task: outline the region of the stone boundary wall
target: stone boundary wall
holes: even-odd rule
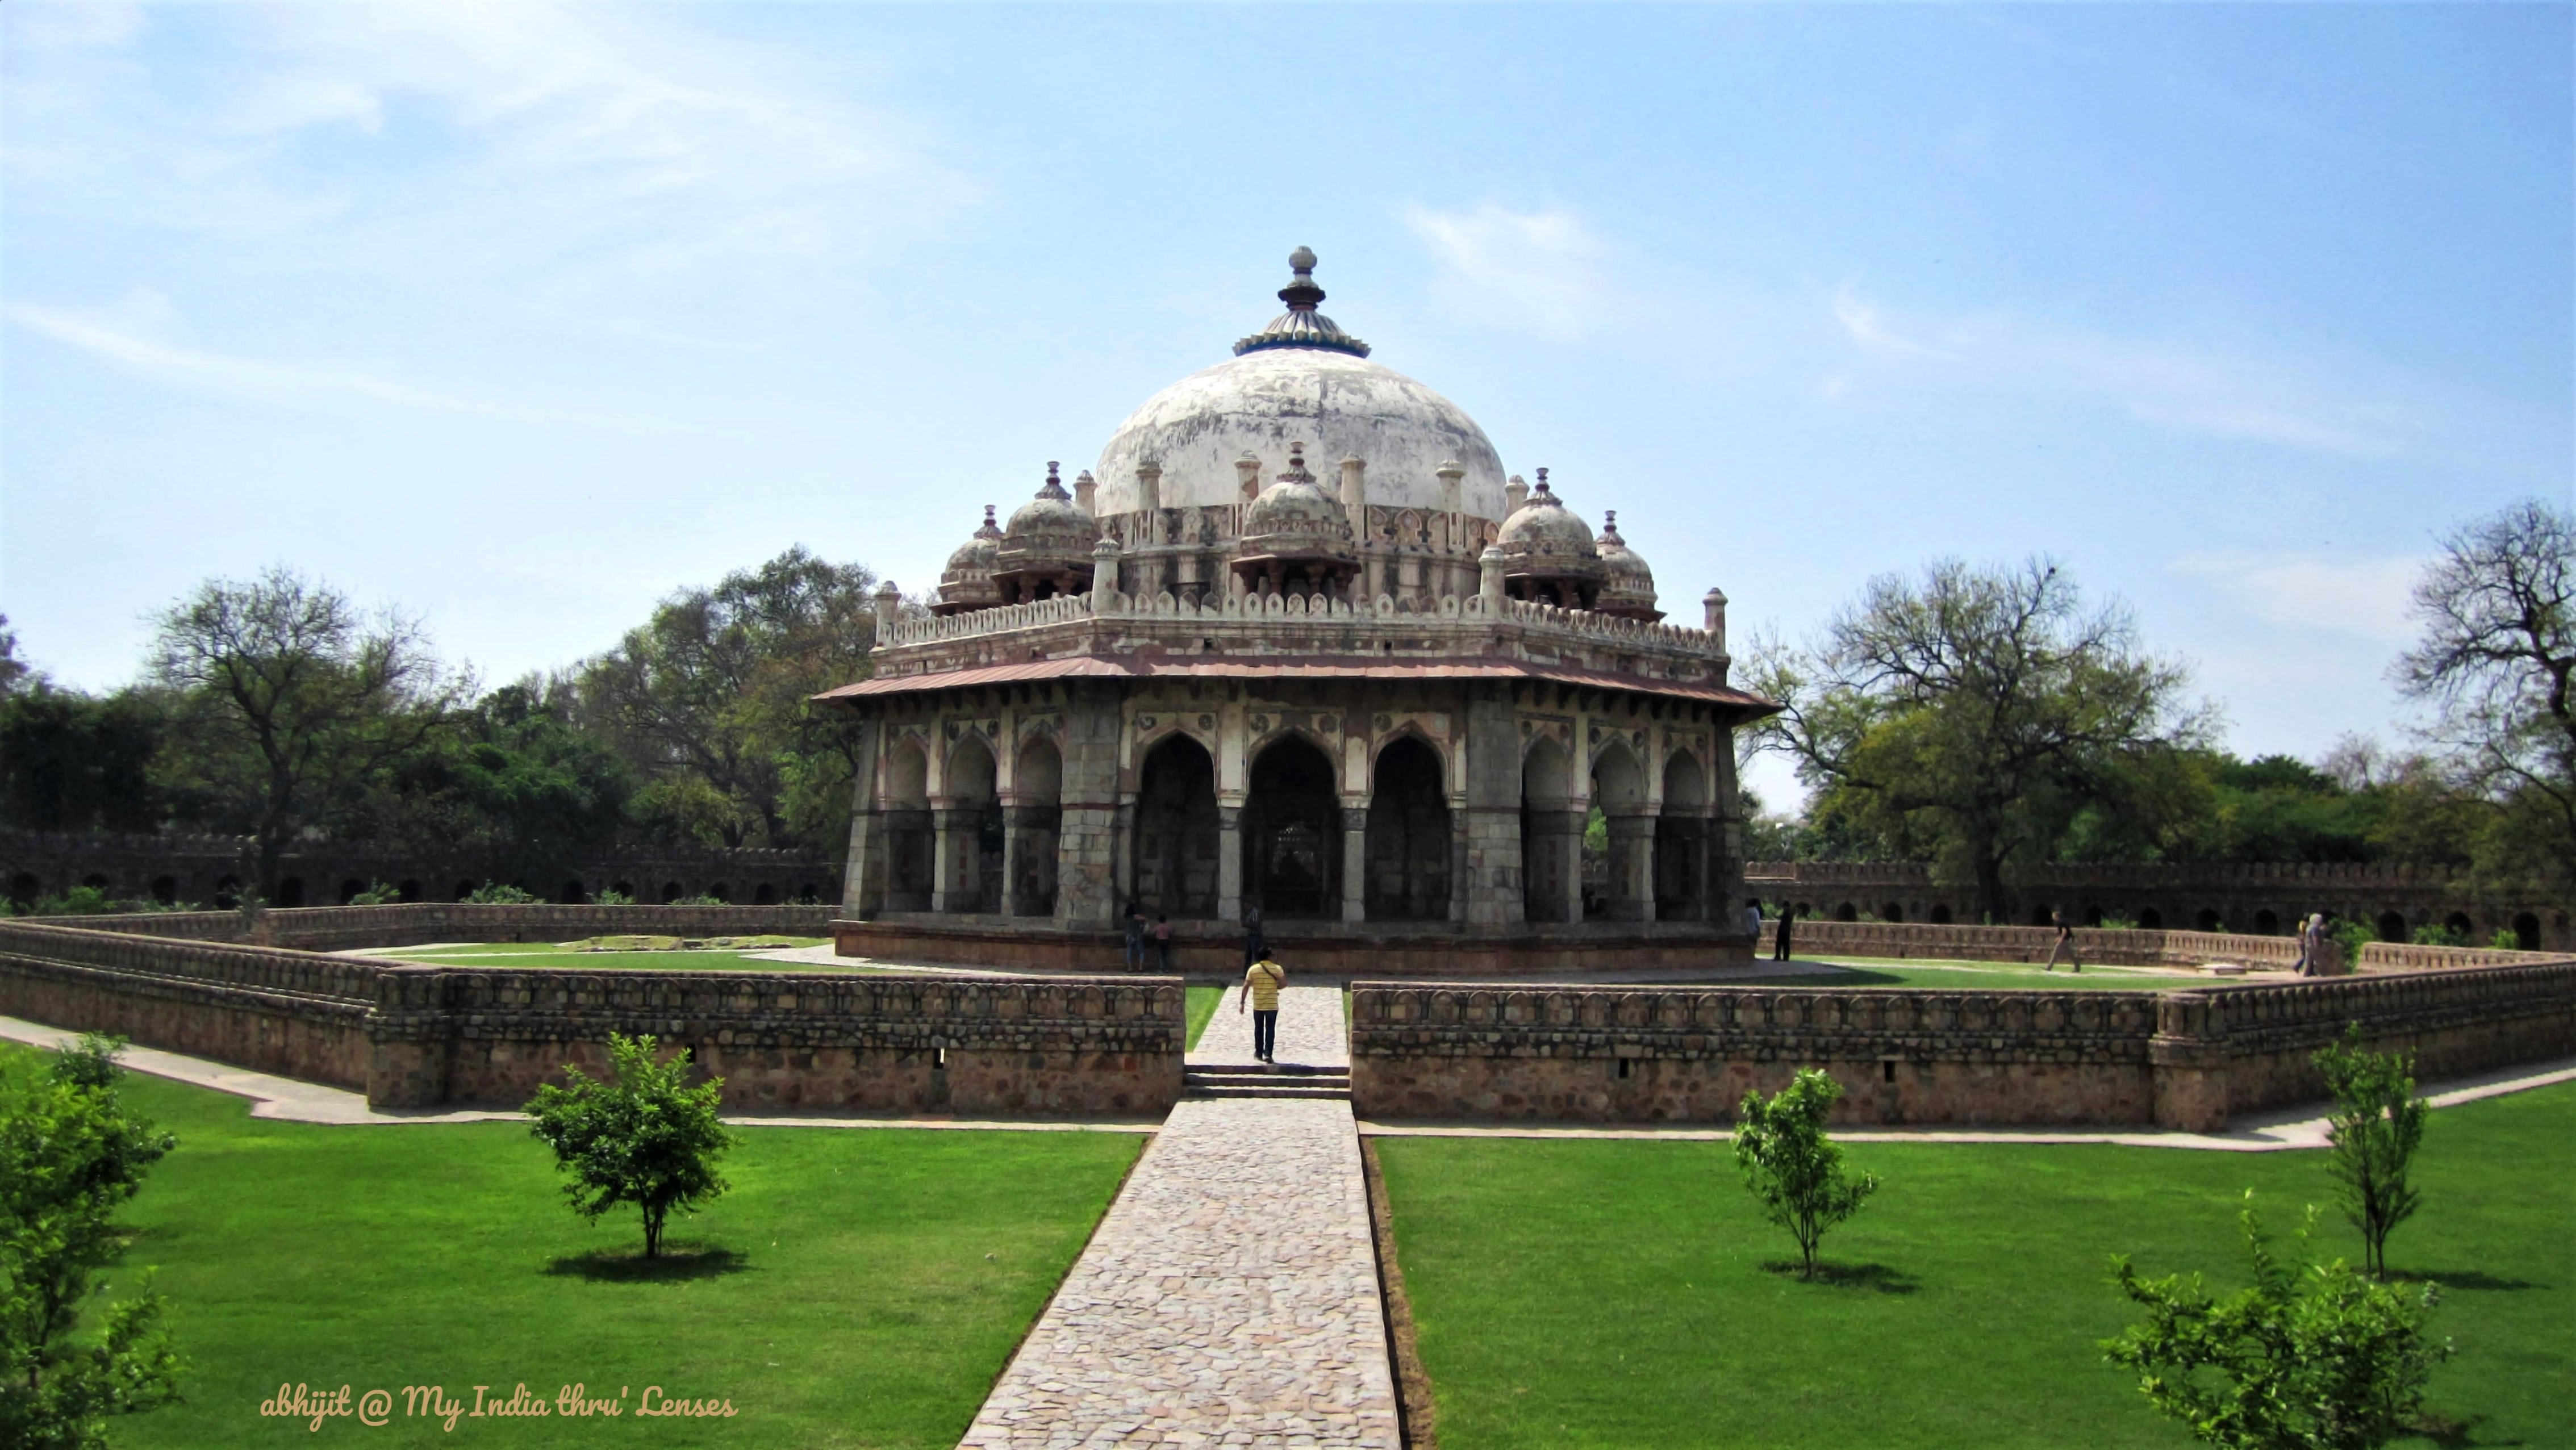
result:
[[[2054,928],[1800,920],[1792,930],[1793,952],[1800,955],[1851,956],[1903,959],[2045,962],[2055,942]],[[2285,967],[2297,962],[2298,938],[2169,930],[2074,928],[2072,940],[2082,962],[2111,965],[2194,966],[2220,961]],[[2383,943],[2365,944],[2358,964],[2362,971],[2414,971],[2566,961],[2567,953]],[[2341,944],[2328,942],[2331,964],[2325,976],[2344,970]],[[1767,923],[1756,954],[1767,954],[1776,939],[1776,924]]]
[[[1397,922],[1370,924],[1293,920],[1269,923],[1264,940],[1294,972],[1323,975],[1522,976],[1553,972],[1663,969],[1714,970],[1747,966],[1751,949],[1740,928],[1730,937],[1722,924],[1597,922],[1581,927],[1501,932],[1448,923]],[[1125,960],[1122,931],[1061,928],[1042,918],[903,913],[829,924],[838,955],[891,962],[955,964],[1014,970],[1121,970]],[[1238,976],[1244,967],[1242,926],[1213,920],[1177,920],[1170,952],[1175,972]],[[1157,960],[1149,943],[1148,965]]]
[[[271,908],[251,917],[232,911],[20,918],[26,922],[100,932],[269,945],[311,951],[335,951],[441,942],[561,942],[602,935],[671,935],[694,938],[727,935],[828,936],[837,908],[830,905],[713,906],[417,903],[354,907]]]
[[[433,1108],[449,1102],[515,1108],[569,1062],[598,1071],[609,1032],[649,1033],[692,1048],[701,1069],[726,1078],[725,1105],[736,1110],[812,1109],[981,1112],[1041,1115],[1160,1114],[1180,1097],[1185,1029],[1184,991],[1174,976],[979,980],[880,973],[480,970],[384,963],[285,949],[0,921],[0,1011],[68,1029],[117,1031],[142,1044],[362,1091],[377,1108]]]
[[[1862,1124],[2156,1125],[2202,1131],[2223,1128],[2230,1113],[2319,1097],[2323,1087],[2305,1056],[2357,1020],[2375,1045],[2414,1047],[2427,1077],[2576,1053],[2576,961],[2539,965],[2160,992],[2107,990],[1954,992],[1880,989],[1522,987],[1477,983],[1354,982],[1350,1004],[1354,1109],[1366,1117],[1728,1122],[1745,1090],[1777,1091],[1801,1066],[1827,1069],[1847,1089],[1837,1119]]]

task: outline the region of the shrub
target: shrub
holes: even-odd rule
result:
[[[464,901],[477,904],[539,904],[544,899],[515,885],[493,883],[487,880],[484,885],[468,893]]]
[[[398,903],[400,899],[398,888],[378,879],[350,897],[347,904],[355,906],[367,906]]]
[[[2359,970],[2362,959],[2363,948],[2380,940],[2376,931],[2369,923],[2356,920],[2341,920],[2330,923],[2328,934],[2343,947],[2345,960],[2353,970]]]
[[[2416,1210],[2421,1196],[2407,1181],[2412,1155],[2419,1144],[2430,1108],[2414,1095],[2413,1052],[2372,1053],[2366,1049],[2359,1024],[2349,1024],[2343,1040],[2318,1051],[2312,1057],[2339,1105],[2329,1119],[2330,1170],[2340,1185],[2345,1214],[2364,1236],[2366,1269],[2374,1275],[2386,1276],[2385,1243],[2388,1234]]]
[[[170,1346],[161,1300],[144,1276],[133,1292],[113,1304],[101,1303],[108,1285],[96,1276],[123,1256],[129,1236],[112,1218],[137,1192],[149,1167],[174,1146],[173,1139],[123,1109],[117,1089],[122,1073],[113,1060],[123,1040],[90,1033],[41,1072],[25,1060],[0,1064],[0,1444],[70,1450],[103,1448],[108,1417],[149,1409],[174,1398],[182,1362]]]
[[[535,1119],[531,1132],[554,1148],[559,1168],[574,1176],[563,1188],[573,1210],[592,1222],[611,1209],[630,1202],[641,1210],[647,1259],[659,1256],[666,1215],[675,1207],[687,1213],[728,1188],[713,1162],[734,1140],[717,1115],[722,1079],[686,1087],[688,1052],[683,1048],[669,1063],[656,1063],[657,1039],[648,1034],[631,1037],[611,1033],[612,1081],[598,1081],[567,1065],[568,1087],[544,1085],[523,1110]]]
[[[669,904],[684,906],[719,906],[732,904],[714,895],[698,894],[675,899]]]
[[[75,886],[62,895],[44,897],[35,901],[26,914],[38,916],[83,915],[111,914],[123,909],[103,888]]]
[[[2489,944],[2490,949],[2499,950],[2521,950],[2520,935],[2511,927],[2497,929]]]
[[[2415,928],[2411,936],[2412,943],[2422,945],[2462,947],[2469,945],[2468,932],[2452,927],[2427,924]]]
[[[2184,1423],[2201,1442],[2237,1450],[2375,1450],[2416,1426],[2429,1372],[2453,1352],[2447,1340],[2435,1344],[2424,1329],[2437,1297],[2431,1284],[2407,1293],[2360,1275],[2339,1260],[2320,1266],[2277,1259],[2261,1231],[2249,1194],[2241,1218],[2253,1275],[2251,1286],[2223,1297],[2212,1296],[2197,1275],[2142,1279],[2124,1255],[2113,1260],[2119,1289],[2149,1317],[2103,1345],[2108,1360],[2138,1372],[2141,1391],[2159,1410]],[[2309,1209],[2298,1238],[2303,1251],[2313,1233],[2316,1213]]]
[[[593,904],[622,906],[635,904],[635,899],[632,895],[611,889],[603,889],[592,897]]]
[[[2134,930],[2138,928],[2136,919],[2114,916],[2106,916],[2099,922],[2099,929],[2108,930]]]
[[[1789,1230],[1799,1243],[1803,1278],[1814,1278],[1818,1245],[1827,1229],[1851,1216],[1880,1183],[1874,1174],[1848,1180],[1841,1172],[1841,1150],[1824,1132],[1825,1118],[1844,1092],[1834,1078],[1819,1069],[1800,1069],[1789,1086],[1767,1102],[1756,1092],[1748,1092],[1739,1107],[1733,1150],[1747,1187],[1771,1222]]]

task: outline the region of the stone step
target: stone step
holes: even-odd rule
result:
[[[1270,1076],[1308,1076],[1317,1075],[1347,1077],[1350,1070],[1345,1066],[1331,1066],[1291,1063],[1266,1064],[1255,1061],[1239,1062],[1202,1062],[1185,1064],[1185,1072],[1192,1074],[1255,1075]]]
[[[1255,1083],[1251,1082],[1228,1081],[1220,1083],[1191,1082],[1185,1085],[1184,1096],[1190,1098],[1259,1098],[1349,1100],[1351,1092],[1347,1082],[1331,1083],[1311,1081],[1295,1082],[1272,1081]]]

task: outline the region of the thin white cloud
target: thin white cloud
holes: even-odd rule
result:
[[[93,312],[20,304],[6,309],[10,321],[109,363],[131,376],[186,391],[271,406],[318,407],[355,402],[429,411],[478,415],[507,421],[585,427],[640,434],[708,435],[732,432],[666,419],[630,417],[511,404],[404,383],[354,365],[279,362],[225,354],[175,343],[160,335],[173,318],[166,297],[140,288],[115,309]]]
[[[2413,591],[2425,561],[2408,555],[2349,559],[2287,554],[2281,556],[2201,555],[2178,561],[2177,570],[2209,579],[2212,586],[2237,599],[2254,617],[2275,626],[2390,645],[2409,643],[2416,633],[2408,612]]]
[[[370,2],[191,11],[199,35],[188,46],[151,45],[149,13],[141,23],[22,26],[6,162],[18,206],[112,213],[157,227],[314,240],[325,223],[333,260],[438,267],[485,265],[523,286],[531,269],[552,263],[658,274],[739,255],[842,257],[889,232],[934,222],[971,194],[971,184],[930,155],[914,123],[859,99],[865,89],[821,58],[728,40],[679,11],[490,0],[374,0]]]
[[[1444,212],[1413,204],[1404,210],[1403,220],[1430,252],[1439,270],[1434,287],[1446,304],[1483,324],[1564,341],[1576,340],[1619,314],[1619,301],[1603,275],[1611,248],[1572,213],[1561,209],[1519,212],[1488,202],[1469,211]]]
[[[2339,386],[2314,365],[2178,340],[2126,338],[2008,312],[1898,315],[1848,284],[1832,298],[1833,314],[1852,344],[1894,365],[1928,373],[1938,381],[1987,390],[2088,395],[2113,402],[2139,421],[2187,434],[2261,443],[2351,458],[2378,459],[2407,450],[2427,432],[2429,419],[2385,388]]]

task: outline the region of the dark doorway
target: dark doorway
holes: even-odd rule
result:
[[[2405,918],[2400,914],[2392,911],[2381,915],[2376,924],[2380,941],[2392,943],[2402,943],[2408,940],[2408,928]]]
[[[1443,785],[1445,774],[1437,754],[1421,740],[1407,735],[1387,745],[1380,753],[1374,771],[1367,829],[1367,915],[1370,920],[1447,920],[1450,906],[1451,819]]]
[[[1209,919],[1217,915],[1220,833],[1213,764],[1206,750],[1192,737],[1175,733],[1156,745],[1144,762],[1138,808],[1134,870],[1134,897],[1147,916],[1165,915],[1178,919]]]
[[[2513,919],[2512,928],[2517,940],[2518,949],[2526,951],[2538,951],[2542,949],[2540,921],[2534,913],[2520,913]]]
[[[299,908],[305,905],[305,885],[301,877],[286,877],[279,882],[276,905],[289,908]]]
[[[1338,800],[1331,763],[1319,748],[1294,737],[1275,742],[1254,761],[1243,821],[1244,895],[1247,906],[1259,906],[1270,919],[1314,919],[1339,915],[1340,831]]]

